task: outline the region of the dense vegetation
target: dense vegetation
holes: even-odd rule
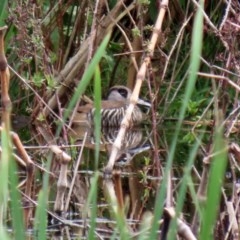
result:
[[[0,172],[0,219],[0,239],[25,239],[27,227],[34,230],[33,238],[47,239],[46,228],[51,226],[46,217],[54,219],[61,226],[76,227],[79,231],[76,237],[85,236],[89,239],[117,237],[124,239],[157,239],[157,233],[164,239],[239,239],[239,202],[238,197],[239,153],[238,136],[240,56],[239,42],[240,30],[240,4],[238,0],[226,1],[170,1],[140,0],[136,1],[118,0],[107,1],[99,0],[93,1],[81,0],[52,1],[46,0],[12,1],[0,0],[0,27],[7,25],[5,32],[5,52],[10,72],[9,94],[13,108],[6,106],[2,84],[2,158]],[[70,137],[69,130],[71,115],[75,106],[92,100],[96,109],[101,108],[100,99],[105,97],[109,87],[122,84],[133,90],[133,99],[137,98],[140,90],[140,95],[151,102],[152,106],[146,124],[151,141],[151,151],[141,155],[141,166],[136,165],[133,173],[145,188],[141,196],[135,197],[141,199],[140,206],[119,197],[118,187],[121,180],[124,190],[126,183],[124,173],[105,171],[109,156],[99,154],[100,147],[100,121],[96,114],[94,134],[96,145],[90,146],[96,150],[81,152],[85,139],[79,145]],[[70,221],[66,213],[72,210],[74,204],[80,217],[78,222]],[[76,176],[79,169],[91,178],[91,186],[86,187],[82,175]],[[15,135],[8,133],[11,120],[12,129],[19,137],[24,149],[19,148]],[[103,198],[108,206],[107,210],[98,207]],[[5,70],[0,63],[2,73],[1,81],[7,77]],[[118,150],[118,138],[113,145],[113,152]],[[97,217],[107,219],[104,224],[97,221]],[[102,183],[106,193],[98,191]],[[6,230],[7,225],[12,231],[11,236]],[[226,179],[226,171],[231,176]],[[155,43],[154,36],[159,36]],[[23,179],[23,185],[18,185]]]

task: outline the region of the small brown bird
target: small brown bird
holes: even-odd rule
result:
[[[107,96],[107,100],[103,100],[101,103],[101,123],[102,127],[119,127],[124,116],[127,108],[130,102],[129,102],[132,91],[128,88],[124,86],[113,86],[109,91]],[[92,104],[86,104],[78,107],[77,111],[73,118],[72,125],[86,125],[91,126],[93,123],[93,119],[95,110]],[[137,125],[143,121],[145,117],[145,115],[139,107],[140,106],[150,108],[151,104],[145,100],[139,99],[135,107],[133,113],[131,117],[130,124],[132,126]]]

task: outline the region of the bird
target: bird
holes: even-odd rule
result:
[[[109,89],[106,100],[102,100],[101,105],[101,127],[119,127],[124,116],[127,108],[130,103],[130,99],[132,92],[128,87],[116,85]],[[81,126],[85,125],[92,126],[94,122],[94,115],[95,109],[93,104],[89,103],[78,107],[72,119],[72,125],[74,130],[74,125],[81,125]],[[141,106],[150,109],[151,105],[150,102],[139,98],[137,104],[134,108],[130,121],[130,126],[135,126],[140,124],[145,118],[145,114],[140,108]]]
[[[147,151],[152,147],[150,139],[150,135],[145,132],[143,128],[138,126],[133,128],[128,129],[122,141],[122,144],[117,154],[116,159],[116,166],[123,166],[129,164],[131,160],[138,154]],[[76,145],[83,146],[87,149],[96,150],[96,140],[94,130],[95,129],[81,126],[77,126],[74,129],[75,135],[72,131],[69,135]],[[112,127],[103,127],[101,130],[101,137],[99,143],[99,148],[100,152],[105,153],[110,156],[114,142],[117,137],[120,128]]]

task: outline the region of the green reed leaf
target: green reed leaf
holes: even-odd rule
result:
[[[13,233],[15,237],[14,236],[15,239],[24,240],[26,239],[25,232],[25,228],[23,214],[23,208],[21,204],[22,202],[21,196],[18,189],[18,178],[17,169],[16,160],[11,157],[9,167],[9,182],[10,202],[11,209],[12,223]]]
[[[0,3],[0,27],[4,26],[5,25],[6,25],[5,21],[7,17],[8,14],[7,3],[9,1],[5,0],[1,0]]]
[[[105,52],[105,50],[110,39],[111,33],[108,33],[101,43],[94,56],[88,67],[84,73],[81,80],[78,85],[76,90],[67,108],[68,110],[72,110],[75,105],[84,92],[85,92],[86,88],[90,82],[95,72],[95,70]],[[64,117],[65,120],[68,117],[69,113],[67,110]]]
[[[98,167],[98,163],[100,147],[101,128],[101,87],[101,79],[99,66],[96,67],[96,68],[94,80],[94,107],[95,109],[94,120],[95,146],[95,169],[99,168]]]
[[[37,206],[36,211],[34,222],[34,238],[39,240],[43,239],[47,239],[47,230],[46,232],[47,226],[47,209],[48,204],[49,176],[50,168],[51,164],[52,154],[50,154],[50,155],[47,162],[46,171],[44,174],[43,179],[43,185],[41,190],[38,195],[38,202]]]
[[[216,224],[216,220],[219,209],[220,200],[221,194],[221,190],[227,163],[227,146],[223,134],[223,129],[221,128],[216,129],[214,140],[214,149],[213,153],[215,155],[210,164],[211,164],[209,179],[206,201],[204,204],[200,234],[200,239],[204,240],[208,240],[213,239],[213,231]]]

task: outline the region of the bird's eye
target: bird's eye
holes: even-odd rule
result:
[[[127,98],[128,94],[127,90],[125,89],[118,89],[118,90],[119,93],[122,97]]]

